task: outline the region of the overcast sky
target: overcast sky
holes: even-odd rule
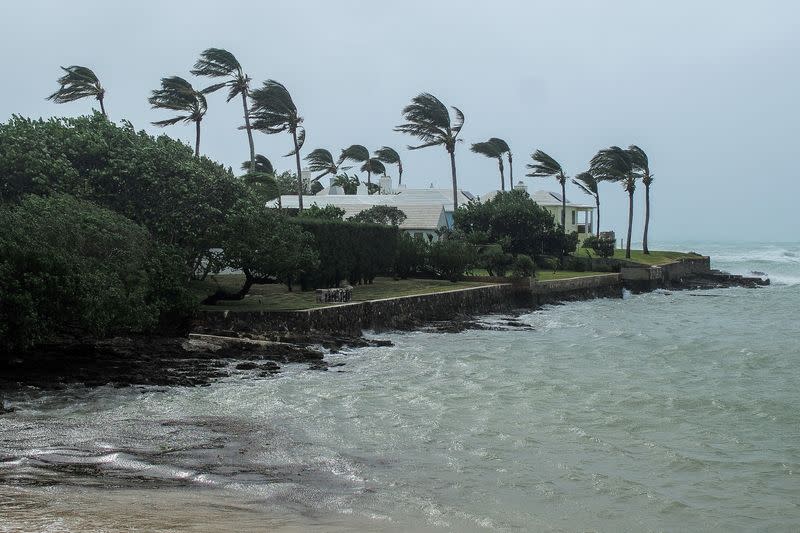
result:
[[[556,180],[523,177],[531,153],[539,147],[557,159],[570,175],[585,170],[594,152],[608,146],[637,144],[648,153],[654,178],[651,239],[654,243],[685,239],[798,241],[800,215],[794,211],[800,194],[797,166],[800,131],[800,4],[790,1],[495,1],[490,2],[414,0],[398,2],[308,0],[303,2],[167,1],[112,2],[5,0],[0,6],[0,45],[4,75],[0,90],[0,121],[14,114],[36,117],[84,114],[97,102],[86,100],[59,106],[43,99],[56,89],[60,65],[80,64],[93,68],[107,89],[106,108],[112,120],[130,119],[136,127],[160,133],[150,122],[168,117],[166,112],[150,109],[146,99],[161,77],[180,74],[202,88],[208,81],[191,79],[189,72],[200,51],[211,46],[232,51],[257,84],[270,77],[287,85],[305,121],[307,137],[304,153],[321,146],[334,152],[356,142],[373,150],[385,144],[397,148],[404,160],[404,181],[410,186],[450,186],[449,160],[443,147],[406,151],[415,139],[393,132],[404,106],[419,92],[429,92],[466,113],[466,121],[456,155],[460,186],[479,195],[499,186],[496,162],[470,153],[469,144],[495,136],[507,139],[515,155],[515,180],[523,178],[531,189],[558,190]],[[236,169],[249,156],[246,135],[235,128],[241,123],[241,103],[226,103],[222,92],[211,95],[200,151]],[[618,184],[602,184],[603,228],[625,232],[627,199]],[[289,134],[255,134],[256,150],[270,158],[278,169],[292,169]],[[634,233],[642,234],[643,189],[636,194]],[[193,126],[167,127],[167,134],[193,142]],[[573,201],[591,201],[570,185],[567,197]]]

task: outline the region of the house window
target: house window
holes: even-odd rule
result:
[[[576,210],[572,210],[571,215],[572,220],[572,224],[575,225],[577,222],[577,212]]]

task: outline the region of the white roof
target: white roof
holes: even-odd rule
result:
[[[541,206],[561,207],[562,203],[561,194],[556,192],[541,190],[537,190],[530,196],[535,202]],[[566,207],[592,209],[595,207],[593,206],[585,204],[574,203],[566,199]],[[492,191],[480,197],[482,201],[486,201],[496,196],[501,191]]]

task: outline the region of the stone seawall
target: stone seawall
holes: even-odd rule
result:
[[[512,284],[493,285],[421,295],[351,303],[297,311],[202,311],[199,322],[201,330],[250,332],[279,331],[306,332],[332,332],[359,336],[364,329],[407,329],[416,327],[427,321],[448,320],[461,315],[471,315],[512,309],[526,305],[526,287]]]
[[[531,280],[530,287],[531,306],[535,307],[540,305],[562,301],[572,301],[606,297],[617,298],[622,297],[622,281],[619,273],[604,274],[546,281]]]
[[[627,266],[621,268],[620,275],[625,287],[636,292],[645,292],[660,288],[679,287],[683,285],[684,279],[709,274],[710,270],[710,257],[698,257],[681,259],[674,262],[656,266],[646,266],[640,265],[631,267]]]

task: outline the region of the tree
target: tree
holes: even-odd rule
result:
[[[404,108],[402,113],[407,122],[396,127],[395,131],[415,136],[421,140],[423,144],[407,147],[412,150],[440,145],[444,146],[450,156],[452,180],[454,212],[458,207],[458,192],[455,156],[455,146],[464,123],[464,115],[458,108],[452,107],[456,118],[452,120],[446,106],[434,96],[428,93],[422,93],[412,99],[412,103]]]
[[[303,274],[315,270],[319,264],[319,259],[313,236],[285,217],[269,209],[258,207],[247,207],[238,210],[232,215],[227,225],[223,243],[223,263],[225,267],[243,271],[245,278],[242,287],[234,293],[220,288],[202,302],[207,305],[213,305],[222,300],[242,300],[254,284],[286,283],[291,291],[293,282]]]
[[[353,216],[348,218],[348,220],[356,222],[375,224],[399,226],[408,218],[403,211],[396,207],[383,205],[376,205],[364,210]]]
[[[368,149],[362,145],[354,144],[342,150],[337,163],[341,164],[347,161],[359,162],[366,164],[370,159],[370,154]],[[371,166],[367,165],[366,167],[362,165],[361,169],[363,172],[367,172],[368,176],[367,185],[371,186]]]
[[[64,103],[71,102],[88,97],[93,97],[98,100],[101,110],[102,115],[107,117],[104,105],[105,90],[100,83],[98,78],[92,70],[82,66],[75,65],[67,67],[61,67],[65,74],[57,80],[60,85],[59,89],[46,98],[57,103]]]
[[[256,163],[256,157],[249,114],[248,99],[249,86],[251,78],[245,74],[240,64],[234,55],[226,50],[215,48],[209,48],[202,52],[190,73],[196,76],[205,76],[215,78],[230,78],[226,81],[209,86],[201,91],[204,94],[212,93],[224,87],[228,87],[228,94],[226,102],[230,102],[234,97],[241,96],[244,114],[245,128],[247,132],[250,154],[250,164],[254,167]]]
[[[596,235],[599,239],[600,227],[600,200],[598,186],[598,181],[589,170],[578,174],[571,182],[578,187],[583,192],[588,195],[593,197],[596,203],[597,213],[597,220]]]
[[[561,199],[562,203],[561,216],[561,224],[564,235],[566,238],[566,206],[565,185],[568,178],[564,172],[560,164],[550,156],[541,150],[536,150],[531,156],[535,164],[528,164],[527,167],[532,171],[526,175],[532,177],[555,177],[561,186]],[[559,254],[560,261],[563,261],[563,254]]]
[[[245,182],[249,185],[255,194],[264,202],[277,198],[280,208],[280,197],[281,193],[275,177],[274,167],[268,158],[260,154],[256,154],[253,160],[244,161],[240,167],[247,172],[244,176]]]
[[[648,236],[650,212],[650,186],[654,180],[649,168],[649,163],[647,154],[642,149],[635,145],[630,145],[628,151],[631,155],[633,164],[645,187],[645,220],[643,236],[643,254],[649,254],[648,243]]]
[[[497,159],[498,163],[501,180],[501,191],[505,191],[505,181],[504,176],[503,155],[498,145],[489,141],[481,142],[472,144],[471,149],[472,152],[483,155],[489,158]]]
[[[357,193],[357,189],[360,184],[360,181],[356,175],[351,176],[344,172],[337,175],[333,181],[332,185],[339,186],[343,189],[345,194],[349,195],[353,195]]]
[[[266,157],[260,154],[256,154],[252,160],[243,162],[240,168],[250,173],[254,172],[266,174],[274,174],[274,168],[270,160]]]
[[[345,210],[334,205],[327,205],[323,208],[320,208],[317,204],[313,204],[297,216],[300,218],[310,218],[314,219],[337,220],[342,221],[344,218]]]
[[[626,258],[630,259],[633,215],[633,201],[637,178],[631,152],[616,146],[601,150],[591,159],[591,172],[598,180],[620,182],[629,196],[629,202],[628,225],[626,247]]]
[[[305,140],[305,131],[302,126],[303,118],[299,116],[298,110],[287,89],[281,84],[274,80],[266,80],[262,86],[251,93],[251,112],[253,120],[252,128],[267,134],[273,134],[288,131],[292,136],[294,149],[285,156],[295,156],[297,175],[296,191],[299,197],[299,210],[303,211],[303,197],[304,189],[300,159],[300,152]]]
[[[398,185],[402,184],[403,167],[399,153],[392,148],[387,146],[384,146],[375,151],[375,156],[382,162],[388,164],[398,164]]]
[[[513,188],[514,184],[513,179],[513,160],[512,153],[508,144],[502,139],[493,137],[489,139],[488,143],[489,142],[496,145],[499,149],[501,153],[506,153],[509,166],[509,188]]]
[[[339,164],[335,162],[331,153],[327,150],[318,148],[309,153],[304,159],[309,162],[308,169],[313,172],[320,172],[322,173],[313,178],[312,182],[316,182],[326,175],[330,174],[337,175]]]
[[[367,186],[371,195],[374,192],[371,190],[373,186],[370,179],[371,174],[386,174],[386,168],[380,160],[376,158],[370,158],[364,162],[360,169],[363,172],[367,172],[368,178]],[[380,188],[378,185],[378,191]]]
[[[65,194],[46,196],[27,195],[18,203],[0,203],[0,310],[0,361],[4,352],[13,354],[66,332],[83,336],[152,331],[161,326],[173,325],[189,315],[194,306],[188,292],[181,257],[177,250],[154,240],[146,229],[115,212]]]
[[[161,108],[186,113],[169,119],[153,122],[153,124],[162,127],[175,124],[179,122],[194,122],[196,131],[195,156],[199,158],[200,132],[200,124],[207,110],[206,98],[202,93],[195,90],[189,82],[178,76],[161,78],[161,89],[153,90],[151,96],[148,100],[152,108]]]

